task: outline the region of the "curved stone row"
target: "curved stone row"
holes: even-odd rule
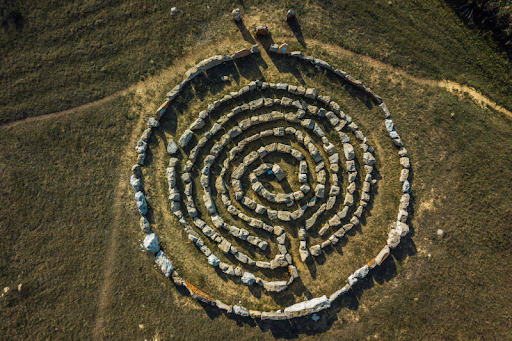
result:
[[[311,189],[307,182],[307,178],[301,181],[303,184],[299,191],[287,194],[273,194],[264,189],[262,184],[257,179],[256,173],[252,179],[250,175],[253,190],[268,201],[283,204],[293,204],[293,202],[301,200]],[[232,180],[232,185],[235,191],[237,201],[243,201],[246,197],[241,189],[240,180],[245,170],[252,162],[246,162],[244,157],[244,162],[237,167]],[[296,220],[302,217],[303,213],[296,211],[293,217],[289,211],[277,211],[266,208],[269,220],[274,220],[278,219],[284,221]],[[320,198],[324,198],[324,187],[326,180],[326,171],[323,169],[323,160],[317,168],[318,184],[315,188],[315,197]],[[264,147],[265,153],[260,153],[258,157],[262,158],[276,150],[283,154],[291,154],[284,148],[280,148],[280,146],[288,146],[280,143],[272,143]],[[292,127],[286,127],[287,134],[296,137],[299,135],[306,135]],[[254,171],[260,173],[267,171],[270,168],[265,164],[263,164]],[[299,152],[300,157],[295,158],[306,165],[303,154]],[[331,165],[337,166],[337,158],[333,158]],[[299,180],[301,180],[300,174],[306,176],[306,173],[299,173]],[[304,139],[296,139],[300,142],[304,143]],[[306,208],[301,208],[304,212],[308,206],[306,204]],[[272,168],[275,174],[275,165]],[[334,204],[333,199],[331,208]],[[308,144],[311,143],[309,138]],[[316,147],[314,147],[317,152],[318,150]],[[254,159],[251,156],[250,160]],[[239,191],[235,190],[239,188]]]
[[[316,216],[309,220],[308,223],[311,223],[311,227],[316,220],[317,215],[318,216],[325,211],[325,206],[320,208],[320,211],[318,211]],[[271,117],[265,121],[270,121],[272,120],[272,116],[275,116],[276,119],[282,119],[283,116],[280,112],[279,115],[270,115]],[[290,215],[287,211],[286,213],[288,213],[286,216],[280,212],[284,218],[283,220],[288,221],[290,220]],[[313,128],[313,123],[310,119],[308,123],[307,121],[307,124],[302,124],[307,127],[310,126],[310,128]],[[326,151],[329,151],[329,149],[325,147],[331,145],[333,145],[324,140],[324,149],[326,149]],[[241,214],[237,211],[233,210],[233,208],[232,207],[229,211],[234,215],[236,215]],[[337,166],[338,165],[333,162],[331,162],[331,168],[336,168],[333,170],[337,170]],[[236,189],[238,187],[240,188],[241,186],[234,183],[233,186]],[[240,197],[237,199],[243,199],[243,193],[240,193]],[[334,202],[328,204],[330,204],[329,210],[331,208],[334,203]],[[324,138],[325,138],[324,134],[320,133],[318,134]],[[330,241],[334,241],[335,244],[337,240],[334,240],[332,237]],[[335,154],[336,158],[333,160],[336,160],[335,162],[337,162],[337,154]],[[232,157],[234,153],[231,151],[230,155],[232,155]],[[274,216],[277,215],[276,212],[273,212]],[[270,130],[268,135],[271,135],[272,131],[271,132]],[[320,171],[317,165],[317,171],[321,172]],[[314,254],[319,254],[317,250]],[[317,163],[318,162],[322,159],[317,159]],[[318,131],[320,129],[318,128],[314,130]],[[345,211],[345,212],[348,211],[348,206]],[[272,148],[272,151],[276,149],[276,148]],[[314,126],[318,127],[317,123]],[[307,140],[305,144],[309,143]],[[355,178],[354,176],[352,180],[356,179]],[[243,214],[242,218],[246,216],[244,215]],[[291,131],[292,134],[295,131]],[[336,151],[333,147],[333,151]],[[295,212],[293,213],[298,213],[299,211]],[[247,221],[251,221],[248,218]],[[239,149],[241,148],[237,147],[235,147]],[[258,223],[260,223],[261,224],[262,223],[258,221]],[[344,137],[345,139],[348,137]],[[353,165],[353,161],[349,161],[352,162]],[[349,168],[349,170],[353,170],[351,169]],[[345,226],[346,230],[347,226]],[[297,216],[300,217],[301,215]],[[354,156],[350,157],[353,158],[353,157]],[[256,223],[255,226],[257,226]],[[304,252],[301,253],[304,254]],[[353,152],[353,147],[352,150]],[[320,154],[315,154],[318,155]],[[239,180],[234,180],[237,181]],[[271,212],[273,211],[268,211]],[[305,243],[300,243],[303,244]],[[307,253],[306,256],[307,258]],[[274,146],[275,147],[275,143]]]
[[[196,212],[195,207],[189,207],[194,204],[192,197],[187,196],[189,204],[187,206],[189,213],[194,212],[193,216],[195,224],[199,228],[209,237],[213,240],[219,243],[219,247],[226,253],[229,252],[231,244],[218,235],[213,229],[200,220],[200,225],[198,225],[195,216]],[[214,224],[224,226],[223,222],[216,212],[215,208],[208,189],[209,181],[208,177],[209,173],[209,167],[207,164],[202,171],[202,179],[201,183],[205,191],[203,198],[208,197],[208,199],[204,199],[205,205],[208,209],[209,213],[217,215],[212,220]],[[324,149],[332,154],[335,150],[334,146],[326,139],[324,134],[317,124],[310,120],[305,122],[301,122],[303,126],[308,127],[316,132],[317,135],[325,139],[324,144]],[[211,255],[211,251],[205,246],[201,244],[200,249],[205,255],[209,257],[210,264],[215,265],[218,261],[217,257]],[[237,252],[232,252],[238,257],[236,258],[243,262],[247,261],[248,264],[254,264],[254,261],[247,259],[244,254]],[[230,137],[233,137],[233,132],[235,128],[238,128],[237,136],[241,133],[240,128],[236,127],[229,131]],[[290,256],[288,255],[287,263],[282,262],[282,266],[286,266],[290,262]],[[284,245],[280,245],[280,251],[284,254],[283,249],[286,250]],[[224,144],[221,144],[221,147],[216,148],[219,152]],[[229,138],[225,137],[224,142],[229,141]],[[184,137],[180,138],[180,142],[184,140]],[[278,261],[279,254],[274,261]],[[282,129],[277,129],[277,131],[282,130],[284,133],[284,128]],[[188,136],[186,141],[191,140]],[[330,149],[325,147],[333,146]],[[222,123],[222,118],[218,120]],[[251,124],[246,124],[247,128]],[[256,222],[253,218],[251,222]],[[264,223],[257,221],[261,225]],[[259,244],[257,239],[255,244]],[[260,263],[260,265],[265,264],[266,266],[266,263]],[[187,136],[191,135],[186,132]],[[188,175],[185,180],[189,179]],[[258,226],[258,224],[254,224],[254,226]],[[318,155],[318,150],[315,154]],[[187,184],[188,187],[191,184]],[[220,222],[217,224],[214,222]],[[318,158],[316,161],[319,162]],[[216,155],[212,157],[215,158]],[[285,102],[286,100],[281,101]]]
[[[245,271],[240,266],[234,267],[220,261],[218,257],[206,246],[201,238],[192,229],[185,221],[179,207],[179,198],[173,196],[171,202],[171,209],[180,220],[188,234],[188,239],[194,243],[198,248],[207,258],[209,264],[215,267],[217,266],[226,274],[235,276],[239,276],[244,284],[249,285],[256,283],[262,286],[269,291],[281,291],[287,288],[290,283],[298,276],[290,276],[289,281],[275,281],[269,282],[253,275],[252,273]],[[196,216],[194,216],[194,225],[207,237],[218,244],[218,248],[226,254],[231,253],[239,262],[264,268],[274,268],[278,266],[288,266],[288,264],[283,264],[282,257],[278,257],[273,261],[267,264],[266,262],[256,262],[246,255],[239,251],[233,246],[213,228],[208,225]],[[172,158],[170,164],[167,170],[170,192],[176,191],[175,182],[175,172],[176,158]],[[240,229],[236,235],[240,239],[245,240],[265,250],[267,243],[262,241],[263,245],[253,242],[258,237],[251,237],[247,231],[244,237],[242,236],[246,230]],[[185,190],[187,197],[191,197],[191,187],[192,183],[188,183]],[[229,232],[235,236],[235,231],[231,228]],[[296,274],[296,270],[293,266],[288,269],[293,273],[294,268]],[[227,227],[224,223],[222,226]]]
[[[326,241],[320,245],[316,245],[310,248],[312,254],[316,256],[321,253],[321,246],[326,247],[331,244],[335,244],[344,234],[349,229],[354,225],[358,223],[357,217],[353,217],[350,224],[345,225]],[[255,121],[254,116],[251,119],[242,120],[239,127],[236,126],[229,131],[223,138],[224,143],[220,143],[219,147],[213,146],[212,150],[217,149],[215,150],[220,151],[225,143],[232,137],[240,135],[243,127],[244,130],[251,126],[253,122],[259,122],[259,117]],[[242,218],[245,218],[244,221],[249,222],[251,227],[259,227],[264,226],[264,223],[256,219],[251,219],[238,211],[234,210],[232,206],[230,206],[231,208],[230,212],[235,214]],[[310,120],[304,124],[304,120],[301,121],[302,125],[311,128],[309,129],[314,129],[318,136],[322,136],[323,140],[325,138],[325,134],[322,132],[318,125]],[[274,100],[270,99],[259,99],[249,103],[248,108],[256,108],[261,107],[263,103],[268,102],[268,106],[270,106]],[[325,206],[321,206],[314,216],[306,222],[313,225],[319,215],[324,212],[326,208]],[[357,133],[356,134],[360,139],[364,141],[364,136],[361,132],[357,130],[355,123],[351,122],[348,127]],[[301,257],[304,261],[308,254],[305,248],[305,241],[301,241]],[[334,146],[327,141],[323,141],[324,143],[324,148],[328,153],[331,146],[331,153],[335,150]],[[239,92],[249,91],[252,89],[258,88],[261,83],[262,87],[266,86],[262,83],[257,81],[253,83],[253,86],[248,89],[242,90]],[[285,97],[281,100],[277,100],[277,103],[286,105],[294,102],[290,99]],[[330,220],[330,225],[336,225],[339,220],[339,215],[334,215]],[[358,209],[359,217],[362,212],[362,208],[367,204],[364,201],[364,195],[368,193],[364,192],[363,197],[362,206]],[[348,170],[355,170],[352,159],[347,163]],[[218,119],[218,123],[224,124],[227,120],[224,116]],[[351,151],[345,144],[346,153],[348,154],[353,153],[353,146]],[[282,220],[289,220],[290,215],[281,214],[284,219]],[[288,84],[281,84],[280,87],[284,90],[288,88]],[[277,128],[274,135],[279,136],[279,131],[284,129]],[[215,103],[209,106],[210,113],[215,107]],[[229,120],[229,116],[233,117],[237,112],[235,111],[227,115]],[[278,119],[283,118],[283,114],[279,113]],[[214,133],[217,133],[221,128],[216,128]],[[204,184],[208,182],[208,178],[203,182],[202,182],[204,188]],[[298,108],[301,104],[297,101],[295,101]],[[343,211],[338,214],[347,215]],[[320,162],[321,158],[320,158],[314,161]],[[320,112],[325,111],[325,109],[320,109]],[[314,108],[311,112],[317,112]],[[270,131],[268,135],[271,135],[273,131]],[[243,199],[243,193],[239,196]],[[347,197],[352,196],[348,192]],[[241,106],[242,110],[247,108]],[[271,119],[261,120],[266,121],[272,120]],[[216,220],[219,220],[218,214],[216,218]],[[303,235],[305,240],[305,233],[300,234]],[[348,211],[348,206],[345,210],[345,212]],[[333,125],[338,125],[336,121]],[[307,107],[306,106],[303,102],[303,107]],[[233,155],[232,151],[229,155]],[[233,187],[237,187],[235,183]],[[200,125],[204,127],[204,124]],[[344,135],[342,138],[346,138]],[[372,158],[371,154],[369,158]],[[240,184],[238,187],[241,188]],[[327,99],[327,104],[329,101]],[[191,154],[195,151],[193,150]],[[206,175],[203,174],[202,177]],[[331,205],[331,206],[335,203],[332,203]],[[349,165],[352,163],[352,166]],[[187,132],[184,134],[188,134]],[[325,225],[324,228],[325,231]]]
[[[130,182],[136,192],[135,196],[138,209],[141,214],[140,224],[142,231],[147,234],[143,244],[147,250],[156,254],[155,261],[167,277],[172,276],[175,284],[185,286],[193,297],[203,302],[216,306],[223,311],[242,316],[250,316],[254,318],[281,320],[307,315],[330,307],[330,303],[349,290],[360,279],[365,277],[369,270],[382,263],[389,254],[391,249],[398,245],[401,236],[405,236],[408,231],[408,227],[405,223],[407,219],[407,212],[410,196],[410,185],[407,179],[410,165],[407,153],[390,118],[390,113],[382,99],[376,95],[369,89],[342,71],[336,70],[325,62],[310,56],[306,56],[299,52],[291,52],[291,56],[306,60],[317,66],[333,72],[344,80],[364,90],[374,102],[378,104],[387,119],[385,123],[394,144],[399,147],[400,164],[403,168],[400,175],[403,193],[400,203],[397,219],[397,227],[389,232],[387,244],[369,263],[357,270],[348,278],[348,284],[328,297],[324,296],[287,307],[284,311],[270,312],[253,311],[237,305],[231,306],[212,298],[194,286],[182,279],[173,268],[172,264],[163,251],[160,250],[158,238],[151,230],[148,222],[144,215],[147,210],[147,202],[143,193],[141,164],[143,166],[147,142],[152,130],[158,126],[158,122],[171,102],[191,78],[197,76],[201,67],[208,68],[230,60],[232,57],[222,56],[215,56],[205,60],[187,72],[185,80],[179,85],[169,92],[167,101],[160,107],[155,116],[148,121],[148,128],[144,131],[136,147],[138,155],[138,164],[132,167],[133,174]],[[371,180],[371,169],[372,157],[366,155],[370,147],[361,146],[365,152],[364,158],[367,174],[364,186],[369,188]],[[288,91],[316,97],[320,100],[326,100],[317,96],[315,91],[308,90],[307,94],[304,88],[291,86]],[[174,212],[190,236],[195,233],[185,222],[180,210]],[[289,49],[272,45],[270,49],[271,52],[287,53]],[[237,56],[251,54],[243,50],[232,55]],[[170,143],[167,150],[171,152],[178,147]],[[296,273],[296,269],[288,267],[292,278]],[[251,50],[257,51],[257,47]],[[363,141],[365,146],[367,141]],[[334,108],[335,113],[339,114]]]

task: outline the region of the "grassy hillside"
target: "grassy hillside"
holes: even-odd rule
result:
[[[337,2],[296,5],[303,41],[279,20],[289,7],[256,2],[207,4],[177,5],[186,11],[171,25],[168,4],[160,4],[150,15],[162,16],[160,29],[147,18],[147,31],[135,25],[143,4],[68,5],[70,13],[84,14],[83,20],[73,22],[25,20],[23,27],[4,27],[12,51],[4,55],[1,80],[9,91],[1,92],[3,121],[64,109],[127,87],[152,70],[155,74],[172,63],[176,68],[162,79],[150,77],[127,94],[79,112],[0,128],[0,167],[3,183],[0,191],[0,289],[11,288],[0,300],[0,335],[7,340],[48,339],[191,339],[371,339],[511,339],[512,288],[509,279],[512,238],[510,233],[511,205],[512,124],[509,117],[475,103],[469,96],[452,94],[427,81],[448,78],[470,85],[511,109],[510,68],[508,61],[467,28],[444,3],[374,2],[355,5]],[[284,42],[346,70],[363,81],[385,99],[411,157],[413,195],[412,232],[380,270],[372,274],[314,323],[310,318],[281,322],[256,321],[223,315],[183,294],[154,267],[152,256],[140,251],[140,233],[132,192],[127,182],[135,155],[133,147],[146,118],[176,80],[173,76],[203,57],[248,46],[253,37],[225,20],[234,6],[243,8],[247,30],[260,20],[269,23],[275,42]],[[162,130],[149,140],[155,161],[145,170],[151,198],[160,212],[155,229],[164,232],[180,227],[160,202],[164,202],[160,160],[167,135],[180,135],[202,104],[255,78],[306,83],[338,98],[375,144],[379,159],[379,191],[361,232],[351,237],[353,242],[361,239],[361,256],[366,256],[368,241],[363,239],[385,223],[393,196],[385,187],[398,168],[389,151],[379,108],[365,106],[352,91],[310,68],[262,54],[263,60],[223,71],[235,80],[230,84],[218,82],[219,73],[213,73],[197,88],[199,96],[189,96],[164,118]],[[65,59],[51,49],[66,50],[67,27],[115,15],[122,8],[124,15],[95,31],[86,24],[82,31],[92,45],[97,37],[117,31],[110,54],[83,53],[70,48]],[[230,298],[232,288],[238,288],[249,305],[258,301],[237,283],[221,281],[211,269],[200,266],[179,269],[198,285]],[[54,60],[52,67],[34,62],[34,54],[19,52],[32,21],[32,42],[36,42],[36,27],[61,25],[61,38],[41,41],[37,48]],[[31,5],[32,10],[16,4],[27,18],[64,15],[58,6]],[[112,77],[98,75],[85,79],[91,63],[111,66]],[[179,49],[158,50],[157,57],[148,57],[153,47],[169,39],[167,34],[180,36],[169,43]],[[343,281],[319,263],[316,270],[326,276],[326,287]],[[194,248],[187,244],[181,249],[168,247],[179,267],[181,257]],[[68,75],[80,79],[78,87],[66,77],[53,77],[67,65],[76,66]],[[358,264],[358,255],[348,242],[342,260]],[[68,92],[81,94],[64,104],[54,98]],[[264,305],[282,304],[282,298],[262,295]],[[146,68],[131,58],[152,58],[154,67]],[[14,98],[26,98],[28,92],[35,97],[21,106]],[[374,56],[375,60],[350,53],[334,45],[365,55]],[[147,33],[171,28],[175,31],[155,35]],[[22,60],[25,69],[10,70]],[[440,227],[446,233],[442,239],[435,234]],[[90,95],[93,84],[100,95]],[[189,46],[201,46],[190,54]],[[174,245],[170,237],[164,246]],[[318,294],[327,288],[318,285]]]
[[[261,1],[228,2],[218,1],[203,2],[189,1],[176,6],[184,11],[173,16],[169,15],[172,4],[162,1],[150,3],[134,1],[90,1],[85,4],[69,3],[64,5],[48,1],[33,3],[17,1],[2,2],[0,13],[17,13],[19,24],[10,23],[2,26],[3,33],[0,37],[0,85],[3,90],[0,96],[0,123],[71,108],[109,95],[151,75],[170,65],[189,48],[199,43],[213,44],[226,35],[226,27],[231,27],[230,10],[239,6],[245,14],[262,13],[262,22],[276,22],[278,33],[291,31],[282,20],[288,8],[292,7],[298,12],[301,35],[338,45],[358,53],[371,56],[416,75],[437,79],[448,79],[476,88],[506,108],[512,108],[512,103],[507,95],[512,91],[512,68],[507,58],[499,53],[475,31],[471,31],[443,1],[367,1],[360,3],[341,1],[288,3],[284,1],[268,3]]]

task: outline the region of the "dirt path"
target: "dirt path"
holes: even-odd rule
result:
[[[61,111],[42,115],[33,117],[29,117],[15,121],[2,125],[0,125],[0,129],[10,127],[22,123],[36,121],[56,117],[83,110],[96,105],[99,105],[112,99],[126,94],[133,90],[134,86],[130,87],[130,88],[118,91],[110,95],[99,100],[83,104],[79,106]]]
[[[119,232],[122,227],[121,218],[125,213],[123,210],[123,191],[127,188],[131,165],[137,162],[133,158],[131,151],[139,137],[142,125],[143,127],[145,122],[141,119],[133,129],[130,139],[125,148],[120,161],[116,173],[121,175],[115,191],[114,198],[114,203],[112,209],[112,214],[113,220],[111,224],[111,232],[105,259],[103,281],[98,296],[98,308],[95,326],[93,332],[93,340],[103,340],[103,331],[106,325],[105,317],[108,309],[109,298],[111,294],[112,282],[112,275],[115,271],[116,260],[115,257],[117,252]]]
[[[493,109],[506,115],[512,118],[512,112],[498,105],[475,89],[471,87],[447,80],[437,81],[416,77],[407,73],[401,69],[392,67],[392,66],[367,56],[362,56],[348,50],[343,49],[337,46],[322,43],[312,40],[306,40],[308,44],[318,45],[328,51],[330,51],[334,54],[340,54],[360,59],[370,64],[379,70],[386,70],[405,77],[417,83],[429,85],[433,87],[437,86],[460,96],[467,94],[477,103],[483,108],[487,105]]]
[[[334,54],[341,54],[356,57],[361,60],[366,61],[378,69],[390,71],[408,78],[418,83],[441,87],[460,96],[467,94],[477,103],[483,107],[488,106],[495,110],[512,118],[512,112],[498,105],[493,101],[471,87],[447,80],[438,81],[416,77],[407,73],[401,69],[396,68],[377,60],[367,56],[363,56],[337,46],[321,43],[314,40],[306,39],[308,44],[321,46],[325,50],[330,51]],[[185,62],[178,65],[174,65],[167,69],[161,71],[159,75],[152,77],[145,81],[141,81],[133,85],[128,88],[114,93],[102,99],[84,104],[76,107],[61,111],[38,116],[34,117],[30,117],[2,125],[0,125],[0,129],[10,127],[22,123],[46,119],[60,116],[79,111],[98,105],[120,96],[125,95],[133,91],[139,96],[139,99],[144,99],[144,94],[151,90],[155,90],[160,84],[177,75],[182,74],[186,71],[184,66]],[[183,60],[193,59],[196,56],[192,53],[188,53],[183,58]],[[229,49],[229,43],[226,42],[216,47],[223,47]],[[145,108],[148,110],[154,110],[157,108]]]

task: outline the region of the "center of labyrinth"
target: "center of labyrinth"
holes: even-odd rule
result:
[[[199,112],[197,119],[180,136],[177,145],[171,138],[166,149],[171,156],[166,171],[170,210],[182,225],[188,239],[205,258],[205,262],[216,268],[219,276],[231,276],[247,286],[258,286],[268,292],[283,292],[293,285],[310,265],[298,266],[296,262],[311,264],[311,257],[323,259],[336,244],[350,241],[349,231],[359,228],[361,218],[371,199],[372,188],[377,182],[373,177],[375,154],[369,140],[354,121],[328,96],[318,95],[316,89],[282,83],[274,84],[258,80],[213,102]],[[141,226],[146,235],[144,242],[146,249],[156,254],[156,261],[167,277],[171,276],[176,284],[185,286],[193,297],[205,303],[216,306],[229,313],[260,318],[285,319],[317,312],[326,308],[382,262],[408,231],[406,223],[409,194],[407,153],[382,100],[359,83],[379,105],[386,117],[385,126],[399,153],[402,170],[399,183],[402,194],[397,220],[388,237],[387,245],[372,259],[349,276],[347,283],[333,293],[292,305],[282,311],[272,312],[250,311],[239,304],[229,305],[215,299],[179,276],[169,258],[162,249],[157,235],[152,233],[146,218],[147,204],[142,188],[140,166],[136,166],[131,180],[141,217]],[[158,127],[160,118],[169,104],[184,87],[183,83],[168,93],[168,99],[155,119],[151,119],[136,149],[139,154],[139,165],[144,164],[148,139],[152,130]],[[199,63],[196,69],[215,61],[230,61],[228,56],[216,56]],[[345,73],[313,59],[315,63],[350,80]],[[263,96],[249,101],[245,100],[251,93]],[[187,72],[189,79],[194,73],[194,68]]]

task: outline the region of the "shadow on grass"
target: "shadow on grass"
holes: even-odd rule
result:
[[[256,44],[256,42],[250,32],[246,27],[243,21],[243,19],[239,20],[241,21],[235,22],[242,35],[243,39],[252,44]]]
[[[302,33],[301,27],[296,17],[293,18],[287,21],[289,26],[296,38],[303,48],[307,48],[307,43],[306,45],[305,39]]]
[[[374,288],[376,284],[381,285],[396,277],[397,273],[397,267],[393,257],[388,257],[382,265],[373,269],[367,277],[359,281],[349,292],[332,302],[330,308],[317,313],[320,318],[317,322],[313,320],[311,315],[287,320],[276,321],[270,320],[253,319],[249,317],[243,317],[236,315],[223,313],[217,308],[206,304],[200,303],[206,313],[212,320],[219,317],[224,314],[239,326],[247,325],[260,328],[263,332],[270,331],[274,337],[288,339],[296,338],[302,335],[315,335],[328,331],[338,319],[338,314],[342,309],[359,310],[359,300],[363,295],[366,290],[370,290]],[[402,242],[392,253],[395,259],[399,260],[403,258],[413,250],[415,250],[414,244],[410,238],[406,238]],[[311,293],[301,284],[300,277],[293,282],[300,285],[295,288],[289,287],[293,294],[301,294],[306,297],[312,297]]]

